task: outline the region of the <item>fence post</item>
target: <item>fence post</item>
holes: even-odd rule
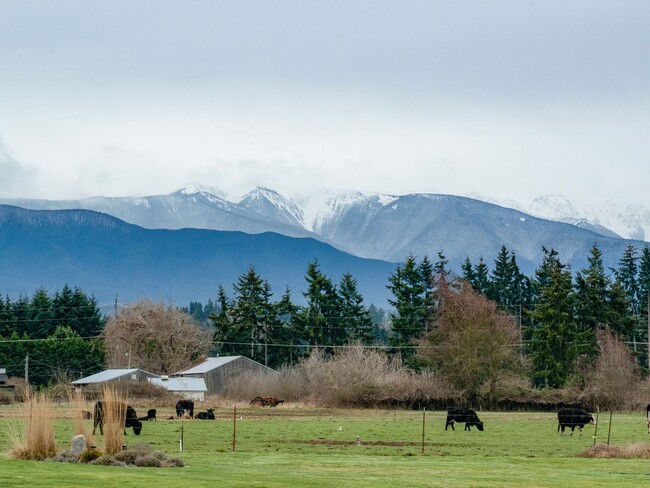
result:
[[[234,406],[233,421],[233,436],[232,447],[232,451],[235,452],[236,448],[236,406]]]
[[[610,410],[610,417],[608,431],[607,445],[609,446],[610,444],[611,426],[612,424],[612,418],[613,412],[614,411]]]
[[[597,406],[596,413],[596,422],[594,434],[593,439],[594,439],[593,444],[594,447],[596,445],[597,437],[597,433],[599,422],[599,406]]]
[[[424,454],[425,442],[425,432],[426,412],[426,406],[423,410],[422,429],[422,435],[421,450],[422,454]]]

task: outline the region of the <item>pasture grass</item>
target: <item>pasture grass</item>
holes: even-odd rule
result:
[[[158,409],[159,422],[143,422],[142,436],[134,436],[130,428],[124,442],[129,447],[144,443],[185,460],[186,468],[124,468],[13,460],[0,457],[0,486],[33,487],[83,486],[156,487],[174,486],[319,487],[336,486],[365,487],[436,487],[495,486],[514,487],[599,486],[636,487],[650,484],[650,465],[646,459],[598,459],[578,457],[593,445],[595,426],[586,426],[581,437],[557,434],[557,421],[554,413],[522,412],[478,412],[486,431],[463,431],[463,424],[457,424],[456,431],[444,430],[446,412],[426,412],[425,446],[422,454],[422,412],[412,411],[322,409],[288,406],[271,409],[237,407],[237,450],[233,452],[233,409],[222,407],[216,409],[217,421],[163,420],[173,414],[171,407]],[[645,425],[645,415],[638,413],[618,413],[613,416],[610,443],[621,446],[650,442]],[[59,405],[56,412],[55,433],[59,450],[67,449],[76,427],[67,405]],[[11,445],[6,434],[10,424],[17,422],[18,410],[11,406],[0,407],[0,453],[9,452]],[[601,415],[597,442],[607,442],[609,415]],[[178,453],[181,434],[184,442],[184,452]]]

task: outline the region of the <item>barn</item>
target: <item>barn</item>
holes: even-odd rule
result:
[[[244,373],[250,374],[269,375],[278,375],[278,372],[244,356],[223,356],[221,357],[210,357],[198,365],[186,370],[175,373],[172,377],[189,378],[203,378],[206,385],[208,394],[218,394],[224,390],[236,377]]]
[[[189,400],[199,401],[203,401],[207,389],[206,384],[203,378],[193,377],[171,377],[165,375],[158,377],[148,378],[148,381],[153,384],[164,388],[171,392],[176,393]]]
[[[158,375],[136,368],[129,369],[108,369],[98,373],[73,381],[72,383],[76,388],[95,387],[99,387],[105,383],[120,383],[138,381],[145,381],[149,378],[157,377]]]

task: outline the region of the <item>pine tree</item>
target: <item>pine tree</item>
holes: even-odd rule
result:
[[[45,338],[53,333],[56,327],[54,322],[53,303],[45,289],[39,288],[33,296],[29,304],[29,320],[30,324],[27,331],[32,338],[41,339]]]
[[[372,328],[372,322],[367,311],[363,305],[363,297],[357,287],[357,281],[350,273],[346,273],[342,277],[338,288],[340,300],[341,314],[343,321],[343,326],[346,333],[345,342],[350,342],[357,341],[366,344],[371,344],[373,339]]]
[[[610,286],[609,280],[605,273],[602,258],[602,253],[595,243],[591,248],[588,260],[589,266],[576,274],[576,311],[575,316],[579,327],[584,332],[591,349],[590,353],[593,357],[598,351],[596,341],[596,331],[608,324],[611,318],[608,301]]]
[[[475,282],[472,285],[475,291],[486,296],[488,296],[491,285],[489,274],[489,270],[487,264],[484,262],[483,257],[480,257],[479,262],[474,267]]]
[[[537,325],[533,330],[532,351],[532,358],[534,367],[533,382],[538,387],[561,387],[565,385],[576,360],[584,350],[583,338],[574,319],[574,305],[575,301],[572,284],[572,276],[566,265],[561,264],[558,259],[554,258],[545,265],[544,274],[547,284],[540,289],[538,302],[535,311],[531,314]]]
[[[342,345],[345,341],[345,335],[341,323],[341,317],[339,299],[336,288],[328,277],[321,272],[318,262],[314,261],[308,265],[305,278],[307,282],[307,290],[302,292],[308,303],[302,310],[298,317],[306,338],[311,345],[327,346]]]
[[[390,344],[397,348],[402,348],[402,358],[407,362],[413,357],[413,351],[406,348],[413,345],[412,340],[421,336],[425,331],[426,323],[425,318],[427,313],[426,298],[427,285],[425,284],[419,267],[414,256],[410,255],[403,266],[398,265],[394,273],[390,275],[388,288],[394,297],[387,300],[394,309],[390,314],[393,335],[389,339]]]

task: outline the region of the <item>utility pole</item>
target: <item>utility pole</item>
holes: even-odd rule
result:
[[[24,373],[26,383],[29,385],[29,354],[27,353],[25,361],[25,375]]]
[[[114,318],[117,318],[117,312],[118,302],[117,293],[116,295],[114,305]]]

